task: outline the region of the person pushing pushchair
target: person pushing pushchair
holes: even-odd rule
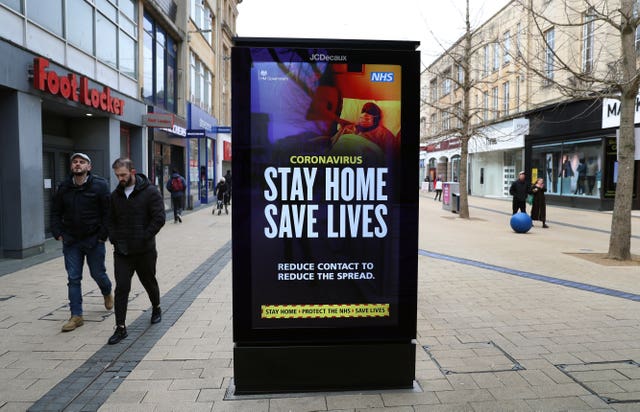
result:
[[[212,210],[212,214],[215,214],[216,209],[219,215],[221,214],[223,206],[227,215],[228,213],[228,189],[226,181],[223,177],[216,186],[215,190],[217,202],[217,207]]]

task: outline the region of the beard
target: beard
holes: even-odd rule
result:
[[[119,181],[119,187],[120,185],[123,189],[124,188],[131,185],[135,183],[135,178],[132,174],[128,180],[124,181]]]

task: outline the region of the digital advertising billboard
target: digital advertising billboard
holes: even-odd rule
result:
[[[388,344],[412,347],[416,325],[417,273],[417,230],[419,118],[419,55],[416,42],[283,39],[237,39],[232,51],[233,141],[233,280],[235,357],[236,367],[246,353],[267,355],[276,346],[286,347],[290,362],[299,363],[309,353],[323,353],[330,359],[340,359],[340,349],[351,344],[389,348]],[[342,384],[332,379],[333,384],[321,386],[334,389]]]

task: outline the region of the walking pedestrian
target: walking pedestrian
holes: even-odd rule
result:
[[[106,248],[104,243],[107,238],[109,205],[109,187],[105,179],[91,173],[92,165],[90,157],[83,153],[74,153],[71,157],[71,174],[59,185],[53,201],[51,213],[51,230],[54,238],[62,242],[65,267],[68,279],[68,295],[71,317],[62,327],[62,332],[69,332],[83,325],[82,293],[81,284],[83,267],[85,258],[91,275],[99,287],[104,299],[104,305],[107,310],[113,309],[112,284],[106,272],[105,261]]]
[[[533,195],[533,199],[531,212],[531,216],[532,220],[536,221],[542,221],[542,228],[550,228],[546,223],[546,203],[545,194],[546,190],[543,178],[538,178],[535,184],[531,189],[531,194]]]
[[[116,328],[114,333],[108,340],[108,344],[115,344],[127,337],[126,316],[128,301],[132,278],[135,271],[152,304],[151,324],[161,322],[160,294],[156,276],[157,251],[155,237],[164,224],[166,219],[163,199],[157,187],[153,185],[145,175],[136,172],[133,162],[129,159],[121,158],[115,161],[112,166],[115,175],[119,182],[118,187],[112,192],[109,225],[109,237],[114,246],[114,268],[116,284],[115,293],[115,316]]]
[[[215,191],[216,189],[216,193],[217,205],[218,215],[220,215],[222,210],[222,206],[224,205],[225,211],[228,215],[228,203],[229,191],[228,186],[225,179],[223,177],[216,186]]]
[[[510,187],[509,193],[513,196],[512,204],[512,208],[513,214],[516,214],[519,210],[524,213],[526,213],[526,200],[527,196],[531,193],[531,184],[526,180],[526,176],[524,170],[519,173],[518,179],[513,182]]]
[[[435,193],[434,201],[438,201],[439,199],[441,202],[443,186],[442,177],[443,176],[438,176],[436,179],[434,187],[435,189],[436,195]]]
[[[183,203],[186,187],[186,182],[184,178],[178,173],[177,169],[173,168],[171,177],[166,185],[167,190],[171,193],[172,206],[174,217],[174,223],[182,223],[182,217]]]

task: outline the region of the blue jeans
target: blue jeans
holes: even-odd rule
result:
[[[97,242],[94,237],[88,239],[80,240],[69,244],[65,243],[63,247],[65,266],[68,276],[68,292],[69,304],[72,316],[82,316],[82,296],[81,283],[85,255],[91,276],[96,282],[104,296],[109,295],[112,289],[112,284],[106,272],[105,261],[105,244],[102,242]]]

